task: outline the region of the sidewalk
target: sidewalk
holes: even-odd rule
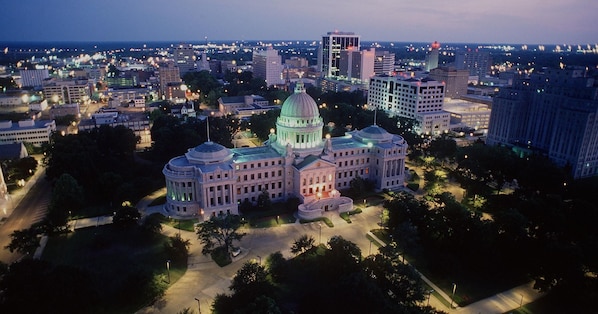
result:
[[[45,173],[45,168],[42,162],[42,155],[30,155],[30,157],[34,157],[37,161],[38,165],[34,174],[26,181],[24,186],[8,194],[9,198],[7,207],[5,212],[0,212],[0,217],[4,217],[8,218],[17,207],[30,190]]]

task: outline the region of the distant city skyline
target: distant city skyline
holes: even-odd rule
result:
[[[593,44],[598,42],[598,20],[595,16],[598,11],[598,2],[587,0],[532,0],[520,1],[514,0],[492,1],[469,0],[451,1],[442,0],[412,1],[369,0],[326,1],[306,0],[300,2],[255,0],[251,1],[236,0],[205,2],[192,0],[100,1],[87,1],[63,0],[57,1],[23,0],[6,2],[2,6],[4,14],[0,22],[0,41],[190,41],[215,40],[319,40],[324,33],[335,30],[355,32],[365,41],[395,41],[472,43],[551,44]]]

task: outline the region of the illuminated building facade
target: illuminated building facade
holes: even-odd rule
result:
[[[445,85],[441,82],[436,81],[430,78],[425,78],[419,79],[411,77],[407,78],[396,76],[375,76],[370,81],[368,96],[368,104],[377,109],[383,110],[392,115],[416,119],[419,123],[418,133],[436,135],[449,131],[450,114],[443,109]]]
[[[278,54],[278,51],[269,46],[265,49],[257,49],[253,51],[252,62],[253,60],[253,74],[256,78],[260,78],[264,80],[268,86],[275,85],[284,84],[282,77],[283,68],[281,58]]]
[[[329,32],[322,37],[322,43],[319,50],[318,61],[320,71],[324,77],[336,77],[340,75],[340,58],[341,52],[351,48],[355,51],[360,51],[360,36],[352,32],[344,32],[336,31],[334,32]]]
[[[323,122],[315,102],[306,92],[301,81],[291,96],[283,104],[276,125],[276,134],[273,130],[264,146],[229,149],[208,140],[200,145],[190,149],[185,155],[173,158],[164,167],[167,191],[167,201],[164,207],[169,214],[181,217],[194,217],[205,220],[213,216],[225,214],[238,214],[239,205],[244,202],[256,203],[260,194],[266,193],[272,201],[283,201],[293,197],[298,197],[301,203],[298,209],[299,217],[309,219],[319,217],[326,211],[346,212],[352,209],[353,203],[351,199],[340,195],[339,190],[350,188],[350,181],[356,177],[373,181],[377,190],[403,188],[407,144],[403,138],[389,133],[375,125],[336,138],[322,137]]]
[[[574,178],[584,178],[598,175],[598,90],[595,77],[588,75],[586,69],[565,69],[549,69],[541,73],[534,73],[527,77],[515,77],[512,87],[502,87],[493,101],[487,140],[488,144],[494,145],[499,144],[515,146],[545,154],[559,166],[569,165]]]
[[[89,81],[85,79],[74,79],[76,80],[50,78],[43,81],[43,90],[44,98],[49,100],[50,102],[62,104],[67,103],[81,103],[90,99],[91,93]]]
[[[184,76],[186,73],[195,71],[195,65],[196,57],[193,48],[190,44],[180,44],[174,48],[173,52],[173,56],[181,76]]]
[[[430,50],[429,50],[426,55],[425,66],[425,70],[429,72],[430,71],[438,67],[439,58],[439,54],[440,44],[436,41],[431,44]]]

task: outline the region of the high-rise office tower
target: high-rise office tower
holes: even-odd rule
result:
[[[195,65],[196,57],[194,53],[193,47],[189,44],[180,44],[174,48],[173,54],[175,62],[179,69],[180,75],[183,76],[189,72],[195,71]]]
[[[515,78],[512,86],[501,88],[493,103],[487,139],[488,144],[499,144],[515,146],[545,154],[558,165],[571,167],[573,177],[580,178],[598,175],[598,85],[596,85],[596,77],[589,76],[586,69],[549,69],[542,73],[535,72],[528,77],[519,76]]]
[[[439,55],[440,44],[436,41],[431,44],[430,50],[429,50],[426,55],[425,66],[425,70],[429,72],[431,70],[438,67]]]
[[[368,104],[377,109],[384,110],[391,115],[416,119],[419,123],[418,133],[427,134],[440,134],[449,130],[450,114],[443,110],[445,85],[441,82],[436,81],[429,78],[418,79],[414,78],[406,78],[394,76],[374,76],[370,81],[368,95]]]
[[[284,84],[284,81],[282,77],[283,68],[281,60],[281,56],[278,55],[278,51],[274,49],[270,46],[265,49],[258,49],[254,50],[252,59],[253,61],[253,73],[254,77],[264,79],[267,85],[269,86],[273,85]]]
[[[345,79],[358,82],[359,83],[365,83],[369,82],[370,77],[374,76],[375,48],[366,49],[361,51],[350,47],[346,50],[341,52],[339,66],[339,77]]]
[[[490,55],[488,51],[481,50],[475,49],[468,49],[464,50],[457,50],[455,57],[455,65],[457,69],[465,69],[469,70],[469,76],[477,76],[480,78],[484,78],[487,74],[492,64],[492,60]]]
[[[333,32],[329,32],[322,37],[322,43],[319,50],[318,61],[320,71],[324,77],[336,77],[340,75],[339,68],[340,56],[341,52],[346,50],[350,47],[356,51],[360,51],[360,36],[352,32],[344,32],[337,31]]]
[[[374,71],[376,75],[390,75],[394,72],[395,54],[388,51],[376,50],[375,52],[374,67]]]

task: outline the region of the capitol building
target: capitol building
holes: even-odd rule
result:
[[[298,216],[306,220],[320,217],[327,211],[347,212],[353,209],[353,202],[350,198],[342,196],[339,191],[349,188],[351,179],[358,177],[374,182],[377,190],[403,188],[407,142],[400,136],[392,134],[375,125],[349,132],[343,137],[322,137],[323,123],[316,102],[305,91],[303,84],[299,81],[294,92],[283,104],[276,126],[263,146],[230,149],[209,140],[189,150],[186,154],[171,159],[162,170],[166,180],[167,196],[165,210],[171,215],[183,218],[198,218],[202,221],[218,215],[239,213],[239,205],[247,200],[254,204],[265,189],[274,203],[296,196],[300,201]]]

